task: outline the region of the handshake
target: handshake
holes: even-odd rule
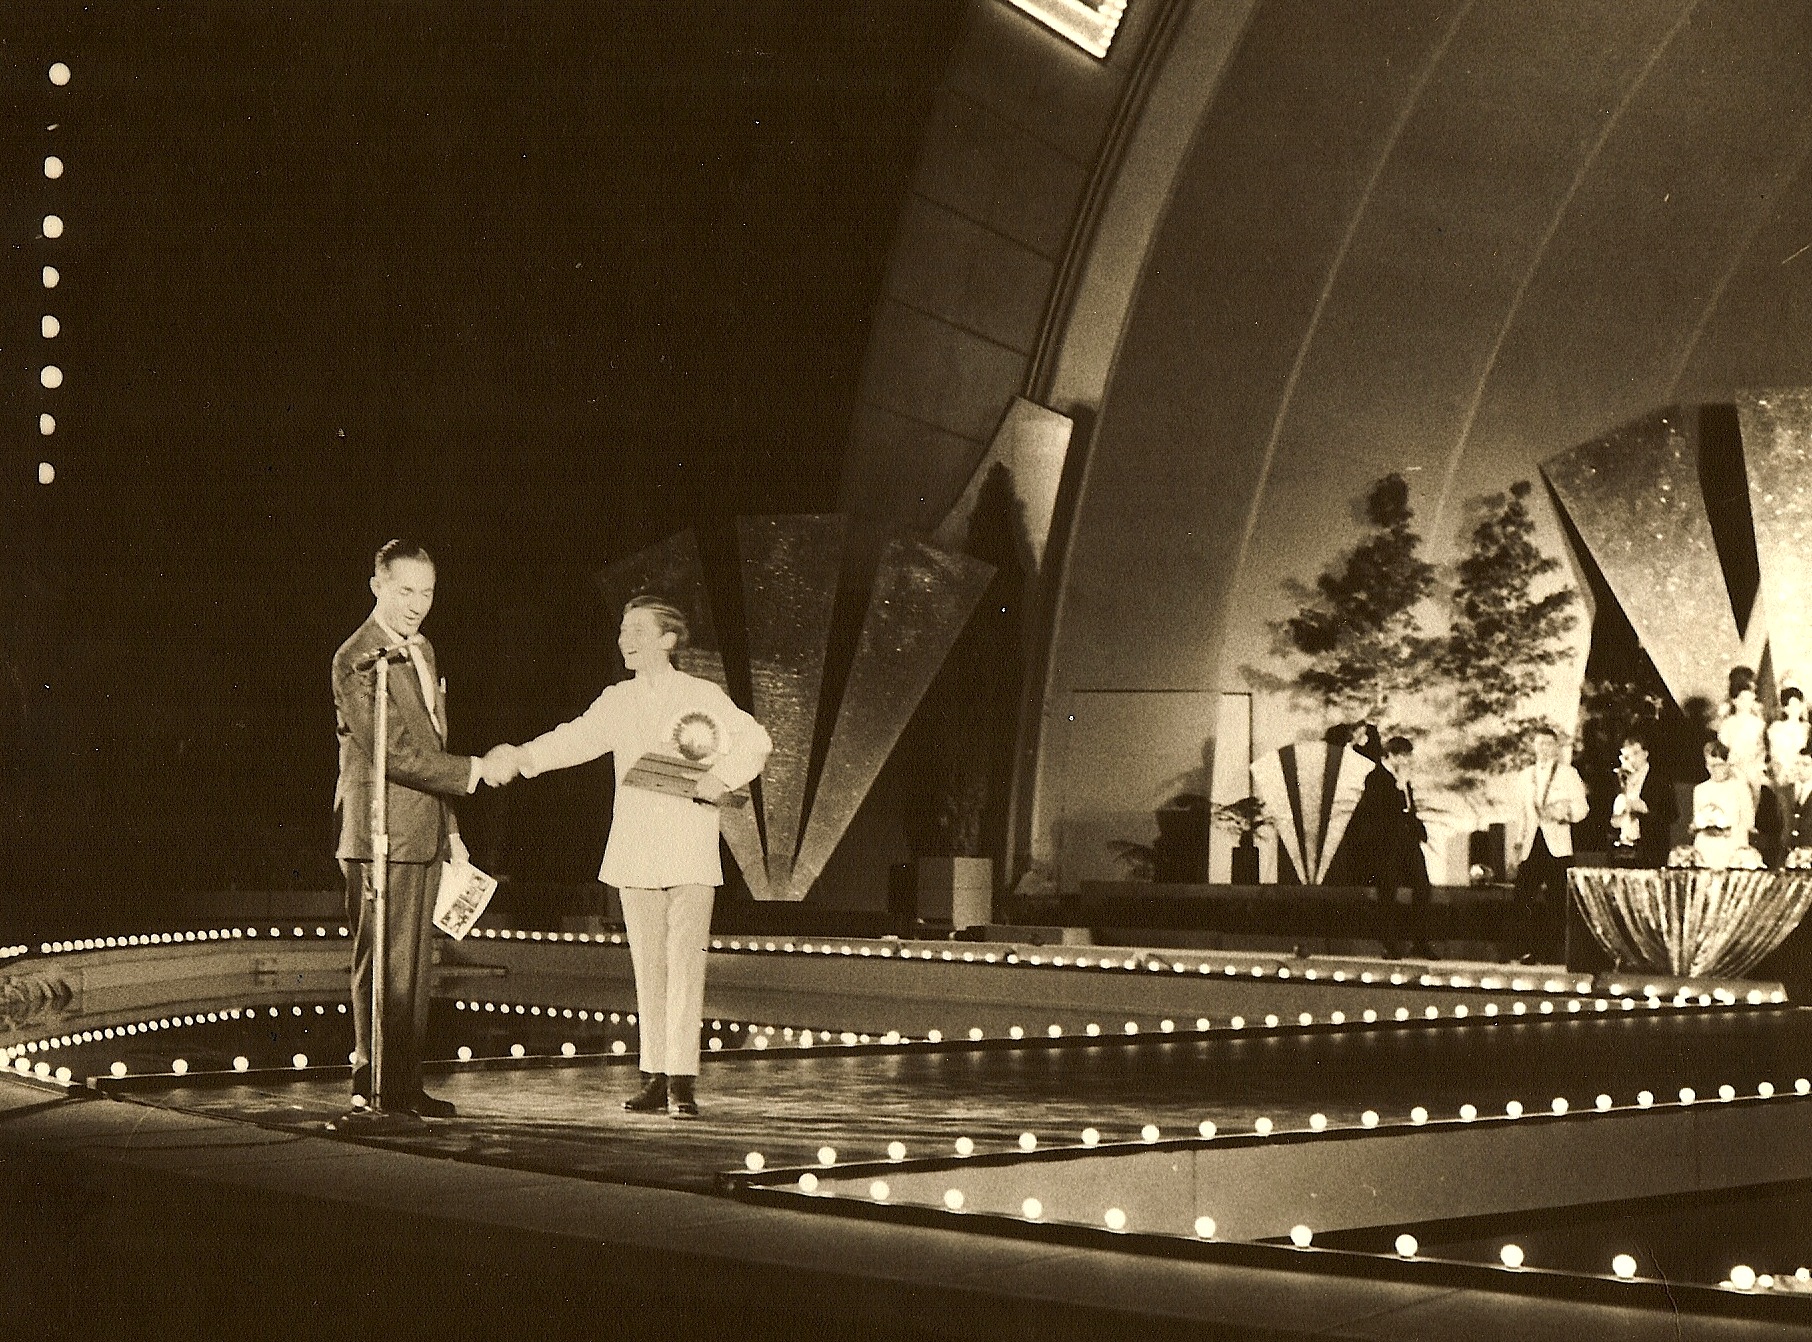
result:
[[[503,787],[518,778],[522,771],[522,755],[519,748],[506,743],[497,745],[480,758],[480,776],[485,784],[494,788]]]

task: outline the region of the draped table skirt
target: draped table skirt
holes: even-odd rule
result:
[[[1740,977],[1771,953],[1798,925],[1812,905],[1812,871],[1576,868],[1568,874],[1573,896],[1596,939],[1620,966],[1646,969],[1686,977]]]

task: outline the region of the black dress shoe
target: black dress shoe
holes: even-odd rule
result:
[[[623,1106],[626,1111],[640,1113],[665,1111],[667,1107],[669,1079],[665,1073],[645,1074],[643,1087],[636,1095],[624,1101]]]
[[[677,1118],[698,1118],[700,1110],[696,1100],[694,1088],[695,1078],[688,1076],[673,1076],[670,1083],[673,1116]]]
[[[457,1116],[457,1110],[454,1103],[423,1093],[417,1095],[404,1106],[424,1118],[452,1118]]]

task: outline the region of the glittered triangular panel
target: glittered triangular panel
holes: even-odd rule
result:
[[[846,519],[838,515],[739,517],[737,526],[754,714],[775,742],[762,775],[761,800],[766,829],[770,885],[774,893],[788,892],[793,861],[799,839],[806,788],[845,537]],[[803,888],[791,893],[803,898]]]
[[[1759,597],[1765,613],[1776,685],[1791,683],[1812,692],[1812,388],[1740,393],[1737,398],[1760,577]]]
[[[992,566],[972,557],[940,551],[922,541],[902,538],[890,541],[883,550],[857,648],[793,872],[792,889],[804,892],[818,878],[995,572]]]
[[[1741,661],[1744,649],[1700,485],[1696,415],[1676,407],[1656,412],[1603,437],[1547,459],[1541,468],[1677,705],[1697,696],[1716,704],[1725,697],[1727,669]]]

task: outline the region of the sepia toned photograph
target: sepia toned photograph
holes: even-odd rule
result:
[[[0,1181],[5,1310],[20,1338],[1049,1339],[1812,1340],[1812,861],[1812,7],[1799,0],[14,0],[0,11]]]

